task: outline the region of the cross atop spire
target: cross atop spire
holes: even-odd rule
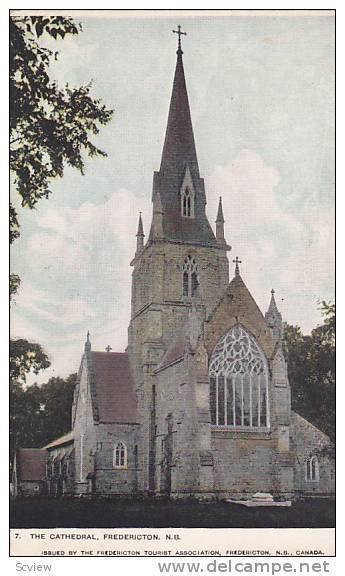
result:
[[[181,31],[181,27],[182,26],[178,25],[177,30],[172,30],[172,32],[178,34],[178,48],[177,52],[178,56],[180,53],[182,56],[183,52],[181,46],[181,35],[187,35],[187,33]]]
[[[239,264],[243,262],[240,260],[239,259],[237,255],[234,261],[233,259],[233,263],[235,263],[235,275],[238,276],[240,275]]]

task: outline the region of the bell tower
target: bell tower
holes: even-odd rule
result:
[[[142,222],[140,217],[137,238],[137,249],[131,264],[133,268],[132,279],[131,320],[129,328],[129,351],[133,373],[137,386],[138,401],[141,412],[141,421],[144,432],[142,451],[142,490],[147,491],[153,489],[150,477],[150,459],[154,458],[152,436],[154,432],[154,408],[155,370],[168,346],[187,320],[189,312],[197,297],[198,305],[203,307],[204,318],[211,312],[228,285],[229,277],[227,252],[231,249],[224,237],[224,214],[218,210],[216,236],[211,228],[205,212],[206,200],[204,181],[200,175],[184,71],[181,35],[185,34],[179,26],[177,31],[178,37],[177,57],[165,137],[159,171],[154,172],[152,196],[152,220],[149,234],[145,245]]]

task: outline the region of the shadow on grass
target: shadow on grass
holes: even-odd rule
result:
[[[330,528],[335,526],[335,508],[334,501],[329,499],[308,499],[295,501],[290,508],[246,508],[239,505],[224,502],[204,503],[193,501],[96,499],[90,500],[41,498],[20,498],[11,501],[10,512],[10,528],[137,528],[144,527],[153,528],[182,527],[201,528]]]

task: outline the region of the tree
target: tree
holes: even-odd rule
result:
[[[36,375],[41,370],[50,367],[50,362],[47,355],[39,344],[30,342],[24,339],[11,339],[10,346],[10,378],[12,382],[25,383],[27,374],[32,370]]]
[[[17,449],[21,447],[41,447],[70,431],[72,426],[71,419],[71,412],[74,390],[77,379],[77,374],[72,374],[65,379],[57,377],[50,378],[48,382],[40,386],[36,384],[25,389],[21,384],[15,381],[11,381],[10,386],[10,461],[13,462],[13,457]]]
[[[335,407],[335,305],[323,301],[320,306],[324,319],[323,324],[312,330],[310,335],[303,335],[299,327],[285,324],[284,330],[285,342],[285,348],[288,358],[288,370],[292,396],[292,408],[314,424],[327,434],[334,440]]]
[[[12,16],[10,20],[10,166],[14,184],[19,194],[22,206],[33,209],[41,198],[48,198],[51,192],[49,185],[54,178],[62,177],[66,163],[84,173],[83,152],[91,157],[98,156],[106,156],[105,152],[93,144],[89,137],[99,133],[99,125],[105,125],[110,121],[113,111],[106,108],[99,99],[93,99],[90,94],[91,84],[75,88],[68,87],[60,88],[49,78],[49,67],[52,58],[58,58],[58,53],[40,46],[36,40],[44,34],[54,38],[63,38],[68,34],[78,34],[82,29],[81,25],[76,25],[72,19],[59,16]],[[11,203],[10,210],[10,241],[13,242],[19,235],[18,213]],[[12,289],[18,288],[18,283],[12,282]]]
[[[49,77],[49,68],[52,58],[57,59],[58,53],[40,46],[37,39],[44,35],[55,39],[64,37],[68,34],[77,35],[82,29],[81,25],[76,25],[72,19],[59,16],[12,16],[10,20],[10,166],[13,184],[18,193],[22,207],[33,209],[41,198],[48,198],[51,193],[49,186],[52,180],[63,176],[65,164],[71,166],[84,173],[84,164],[83,153],[91,157],[107,155],[90,141],[90,137],[99,134],[99,125],[106,125],[111,119],[113,111],[105,107],[99,99],[91,98],[91,84],[75,88],[67,86],[61,88]],[[50,365],[49,359],[39,344],[29,342],[24,339],[11,341],[11,378],[19,382],[25,382],[25,377],[30,368],[36,373]],[[10,203],[10,242],[13,243],[20,235],[20,226],[15,206]],[[19,275],[10,274],[10,299],[15,295],[20,284]]]

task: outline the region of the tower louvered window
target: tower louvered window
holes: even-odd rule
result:
[[[181,201],[182,216],[190,218],[194,218],[193,194],[191,192],[190,188],[187,186],[184,190],[182,194]]]
[[[183,277],[182,281],[183,287],[183,296],[189,297],[187,296],[193,297],[197,293],[198,285],[197,265],[195,260],[192,256],[187,256],[184,261],[183,270]]]
[[[244,329],[241,325],[237,324],[228,333],[223,336],[215,348],[210,360],[209,368],[211,421],[212,425],[234,428],[256,429],[269,427],[268,367],[266,359],[255,338]]]

